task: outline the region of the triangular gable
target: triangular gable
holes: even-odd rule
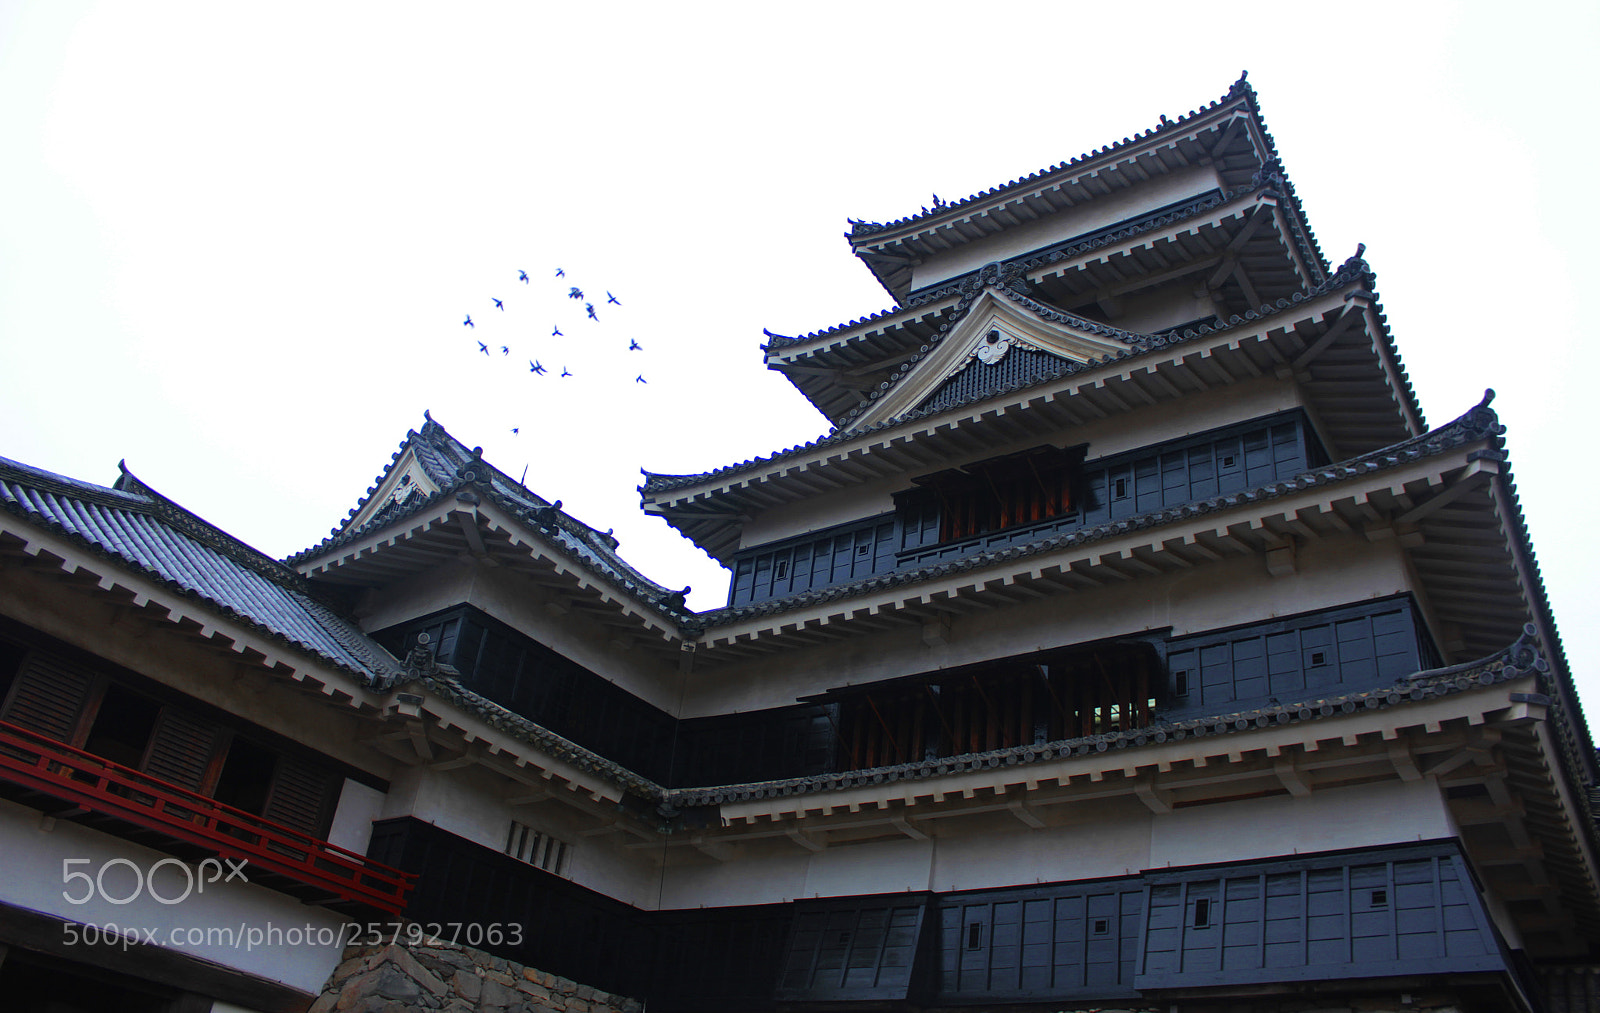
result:
[[[441,487],[418,459],[414,439],[407,446],[357,512],[341,527],[343,531],[358,529],[386,512],[396,509],[403,510],[408,504],[439,492]]]
[[[936,411],[980,398],[1004,388],[1030,383],[1038,379],[1059,374],[1070,361],[1060,356],[1013,343],[1003,355],[990,361],[975,357],[960,371],[948,379],[931,395],[916,406],[916,411]]]
[[[984,371],[1002,365],[1016,351],[1054,357],[1064,364],[1085,362],[1127,351],[1129,344],[1105,333],[1112,330],[1043,306],[1023,297],[1019,299],[988,286],[971,299],[966,311],[928,351],[910,364],[909,370],[888,383],[847,428],[860,429],[897,418],[932,400],[943,388],[965,382],[979,383]],[[984,367],[967,382],[955,379],[976,363]]]

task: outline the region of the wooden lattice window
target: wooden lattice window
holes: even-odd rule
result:
[[[326,764],[247,738],[198,708],[158,697],[114,678],[101,667],[56,651],[3,641],[5,658],[10,658],[9,686],[0,700],[0,719],[13,724],[306,833],[322,835],[329,824],[342,780]]]
[[[1076,507],[1074,490],[1081,450],[1065,451],[1052,447],[1043,447],[928,476],[917,482],[925,490],[924,497],[937,504],[940,519],[939,542],[954,541],[990,532],[1041,522],[1071,513]]]
[[[1136,729],[1150,724],[1161,664],[1149,644],[1107,644],[982,666],[838,694],[841,769],[856,770]]]

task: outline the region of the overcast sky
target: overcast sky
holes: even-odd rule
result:
[[[1597,592],[1591,401],[1600,331],[1579,295],[1597,269],[1594,129],[1600,14],[1589,4],[1424,3],[1199,8],[1192,4],[686,3],[91,3],[0,0],[0,456],[109,485],[121,458],[150,486],[277,557],[318,542],[354,505],[425,410],[496,465],[597,528],[615,527],[625,556],[662,584],[694,584],[697,609],[724,603],[727,573],[638,505],[639,472],[699,472],[806,441],[827,431],[825,420],[761,360],[762,329],[803,334],[888,307],[889,299],[842,239],[847,217],[888,220],[1013,179],[1212,102],[1246,69],[1323,251],[1337,265],[1365,241],[1391,327],[1431,425],[1449,422],[1495,386],[1520,492],[1571,664],[1594,713],[1600,676],[1589,612]]]

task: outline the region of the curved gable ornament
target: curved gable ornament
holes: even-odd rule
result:
[[[1047,319],[987,285],[974,296],[966,312],[914,362],[910,370],[882,389],[877,397],[846,429],[857,430],[898,419],[916,408],[950,378],[978,363],[988,367],[1000,363],[1013,347],[1046,353],[1077,363],[1128,351],[1128,344],[1060,320]]]

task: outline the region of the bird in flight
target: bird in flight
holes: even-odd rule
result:
[[[563,336],[563,333],[559,330],[559,326],[555,325],[553,328],[552,335],[550,336]]]
[[[573,375],[570,371],[567,370],[565,366],[563,366],[562,374],[561,372],[560,377],[569,377]]]
[[[476,327],[471,319],[470,315],[467,315],[463,323],[464,326],[472,327]]]
[[[607,291],[607,303],[612,304],[621,305],[619,300],[617,300],[613,294]]]
[[[564,270],[558,267],[555,272],[555,277],[564,277],[565,275]]]
[[[628,350],[642,350],[642,346],[635,340],[630,339]]]
[[[500,349],[503,355],[509,355],[509,350],[508,346],[502,345]]]
[[[596,312],[592,303],[584,303],[588,318],[597,321],[598,319]]]
[[[486,344],[480,341],[478,342],[479,346],[481,352],[487,356],[489,354],[489,350]]]
[[[647,381],[640,375],[636,377],[636,382],[642,384],[647,383]]]
[[[576,286],[572,286],[569,291],[568,296],[574,300],[582,300],[584,296],[582,290]]]
[[[519,270],[519,280],[526,284],[529,282],[529,278],[525,270]]]
[[[542,375],[548,370],[536,361],[530,360],[530,372]]]
[[[497,309],[503,311],[504,309],[503,302],[496,298],[491,298]]]

